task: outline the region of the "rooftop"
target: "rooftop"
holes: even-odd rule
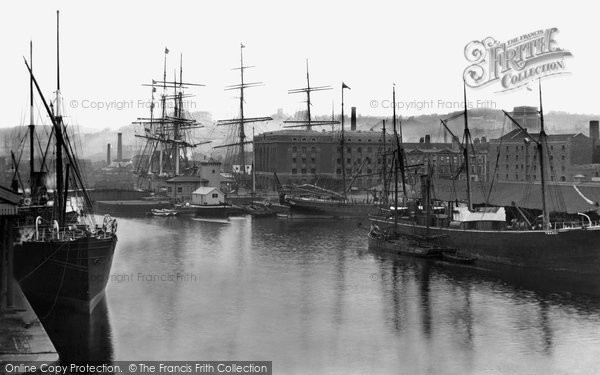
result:
[[[223,194],[218,188],[214,187],[201,187],[197,189],[191,194],[196,194],[205,195],[210,193],[215,190],[216,190],[222,194]]]
[[[203,177],[197,176],[177,176],[166,180],[167,183],[184,182],[208,182],[208,180],[201,178]]]

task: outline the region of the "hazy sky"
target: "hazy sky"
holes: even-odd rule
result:
[[[545,109],[585,113],[600,113],[596,91],[599,86],[596,11],[585,11],[586,3],[507,1],[485,3],[481,1],[406,2],[394,1],[332,2],[303,0],[294,2],[269,1],[178,1],[144,2],[116,1],[76,2],[67,1],[10,2],[10,7],[4,4],[0,25],[3,46],[2,67],[4,87],[0,94],[4,115],[0,126],[5,127],[28,123],[28,75],[21,56],[28,55],[29,39],[34,41],[34,72],[47,96],[55,89],[55,10],[61,10],[61,86],[70,123],[98,128],[126,126],[140,116],[147,116],[150,89],[140,85],[162,77],[164,48],[168,46],[168,79],[179,64],[179,54],[183,53],[184,81],[203,83],[208,86],[187,91],[198,95],[187,104],[191,110],[211,111],[216,118],[230,118],[238,113],[235,94],[224,90],[224,86],[239,82],[238,71],[230,70],[239,64],[239,43],[243,42],[246,63],[257,66],[247,72],[247,81],[262,81],[266,86],[248,90],[246,111],[249,116],[270,115],[280,108],[290,113],[304,108],[302,95],[288,95],[287,90],[305,86],[305,59],[309,59],[312,85],[333,85],[334,90],[314,94],[314,114],[331,114],[333,100],[336,113],[340,113],[340,88],[342,80],[352,88],[345,93],[347,106],[356,106],[359,113],[384,116],[392,114],[382,101],[391,99],[392,82],[397,84],[397,102],[412,103],[413,109],[400,104],[399,114],[405,116],[426,113],[445,113],[458,108],[446,103],[462,100],[462,74],[468,63],[464,56],[465,44],[490,36],[503,41],[540,29],[556,27],[561,31],[556,37],[559,46],[572,52],[574,56],[566,60],[568,75],[544,80]],[[468,95],[473,104],[508,109],[516,105],[537,105],[536,93],[525,90],[497,94],[498,86],[470,90]],[[424,102],[430,103],[420,110],[413,106]],[[101,105],[113,108],[91,108]]]

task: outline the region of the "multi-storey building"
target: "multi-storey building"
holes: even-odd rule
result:
[[[254,138],[256,179],[258,188],[275,189],[276,185],[274,175],[275,171],[282,184],[318,183],[322,186],[339,187],[343,174],[340,132],[293,130],[282,130],[260,134]],[[391,135],[386,135],[385,148],[382,133],[373,131],[345,131],[344,154],[347,181],[353,180],[353,189],[368,189],[381,183],[380,175],[384,165],[383,150],[387,149],[387,166],[391,165],[391,152],[395,145],[395,141]],[[437,153],[458,152],[458,146],[448,143],[432,143],[429,136],[425,136],[420,143],[403,143],[407,155],[413,155],[413,159],[422,159],[412,150],[419,150],[435,156],[435,165],[438,159]],[[477,179],[483,179],[486,174],[486,160],[483,156],[475,169],[478,175]],[[462,155],[459,155],[457,160],[462,160]],[[482,170],[478,170],[481,164]]]
[[[490,140],[489,156],[492,161],[489,166],[490,173],[494,175],[496,181],[541,181],[538,152],[536,144],[532,139],[539,140],[539,133],[530,134],[531,138],[521,130],[516,128],[498,139]],[[571,166],[591,163],[593,154],[593,140],[581,133],[576,134],[553,134],[547,136],[546,173],[548,181],[566,181],[571,180],[568,171]]]
[[[411,169],[411,173],[415,173],[418,175],[424,174],[428,165],[433,166],[433,174],[434,178],[445,179],[451,179],[466,180],[466,163],[464,163],[464,157],[463,152],[455,149],[445,148],[443,149],[417,149],[407,150],[406,155],[408,165],[414,165],[418,167]],[[487,169],[487,151],[477,147],[469,158],[470,177],[472,181],[486,181],[488,176]]]

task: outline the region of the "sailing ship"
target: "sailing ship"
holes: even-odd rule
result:
[[[401,253],[406,249],[405,243],[417,239],[433,245],[433,253],[458,254],[457,259],[463,259],[481,264],[490,264],[522,267],[532,271],[543,271],[545,276],[559,277],[567,283],[584,283],[589,293],[600,293],[600,253],[598,246],[600,239],[600,224],[594,223],[586,214],[579,214],[584,220],[567,223],[551,221],[547,201],[547,149],[542,102],[541,82],[539,86],[540,116],[540,132],[537,138],[533,137],[515,120],[508,113],[504,112],[511,122],[530,140],[535,143],[541,175],[542,214],[534,222],[518,223],[508,223],[505,207],[484,205],[476,207],[471,199],[470,156],[469,148],[470,134],[467,114],[466,85],[463,89],[465,106],[463,110],[465,143],[462,147],[467,190],[466,202],[434,200],[432,192],[431,166],[427,166],[427,173],[421,176],[421,197],[417,200],[398,201],[397,185],[393,209],[371,218],[372,224],[368,242],[373,248]],[[401,144],[396,150],[396,166],[404,164]],[[399,167],[394,167],[394,175],[398,175]]]
[[[238,194],[240,188],[246,189],[250,187],[250,182],[247,177],[252,176],[252,193],[255,194],[254,161],[253,157],[249,172],[246,157],[246,145],[253,145],[253,140],[248,140],[246,128],[247,124],[253,124],[272,120],[272,118],[267,116],[261,117],[247,117],[245,111],[245,89],[265,85],[261,82],[246,82],[244,74],[246,70],[253,67],[244,65],[243,53],[245,45],[240,42],[240,66],[232,69],[240,71],[240,83],[227,86],[225,91],[239,90],[239,116],[235,118],[219,120],[216,126],[229,126],[229,134],[227,138],[230,142],[225,144],[215,146],[214,149],[227,148],[226,166],[234,176],[238,190]]]
[[[55,102],[48,104],[33,73],[32,53],[29,62],[25,61],[30,77],[30,123],[29,127],[30,155],[30,177],[29,196],[24,197],[17,225],[21,241],[14,249],[15,277],[28,297],[38,301],[50,303],[52,308],[59,304],[90,313],[103,297],[105,288],[108,281],[117,239],[117,221],[105,215],[102,225],[96,224],[90,200],[67,126],[63,121],[59,61],[59,14],[57,10],[57,86]],[[45,161],[47,153],[43,156],[39,170],[35,170],[34,140],[36,131],[33,119],[33,100],[34,86],[52,123],[51,137],[54,141],[55,163],[55,187],[51,195],[45,183],[48,172]]]
[[[348,196],[352,183],[361,172],[362,165],[356,170],[349,185],[347,176],[348,172],[345,154],[346,149],[344,104],[344,90],[351,88],[342,82],[341,87],[341,121],[329,120],[312,120],[311,115],[311,92],[317,91],[330,90],[331,86],[323,86],[311,87],[307,60],[307,67],[306,76],[308,85],[304,88],[290,90],[289,93],[306,93],[306,99],[307,107],[306,112],[307,118],[303,120],[297,120],[285,121],[292,124],[286,128],[303,127],[310,132],[313,126],[320,126],[341,124],[341,129],[339,135],[339,146],[341,157],[341,192],[328,189],[312,184],[305,184],[293,187],[290,192],[286,194],[286,200],[290,207],[289,217],[309,217],[356,218],[365,218],[376,212],[378,206],[372,201],[366,200],[350,199]]]
[[[191,151],[199,145],[209,143],[209,141],[194,141],[193,130],[203,127],[184,108],[184,99],[192,96],[184,91],[191,87],[203,87],[203,84],[183,82],[183,75],[182,54],[180,54],[179,75],[179,81],[175,73],[172,81],[167,81],[167,56],[170,51],[165,47],[163,63],[163,80],[152,80],[151,83],[141,85],[151,88],[150,117],[138,118],[133,124],[143,126],[143,134],[136,134],[135,137],[142,139],[143,143],[139,158],[135,161],[134,172],[138,177],[137,182],[137,188],[155,193],[167,193],[166,179],[181,175],[190,176],[196,175],[198,171],[191,159]],[[162,90],[159,101],[159,115],[156,114],[156,103],[155,94],[158,90]],[[173,105],[170,112],[168,106]]]

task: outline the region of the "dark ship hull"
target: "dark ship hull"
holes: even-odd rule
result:
[[[451,249],[476,259],[477,264],[494,264],[522,268],[559,276],[576,283],[581,281],[585,282],[586,292],[600,295],[600,227],[572,228],[553,230],[478,230],[436,227],[428,227],[408,222],[399,222],[396,227],[398,233],[406,237],[417,236],[431,239],[440,248]],[[389,219],[373,218],[372,222],[383,225],[390,225]],[[376,247],[382,246],[381,240],[370,238],[370,245]]]
[[[290,216],[309,216],[333,218],[365,218],[372,214],[375,214],[378,210],[378,206],[371,203],[359,203],[338,201],[334,200],[304,198],[288,198],[290,205]]]
[[[110,271],[117,239],[116,235],[107,235],[103,237],[86,236],[71,240],[37,241],[27,241],[15,247],[15,275],[25,293],[35,300],[53,305],[57,303],[90,314],[104,296],[104,289],[110,277]]]

